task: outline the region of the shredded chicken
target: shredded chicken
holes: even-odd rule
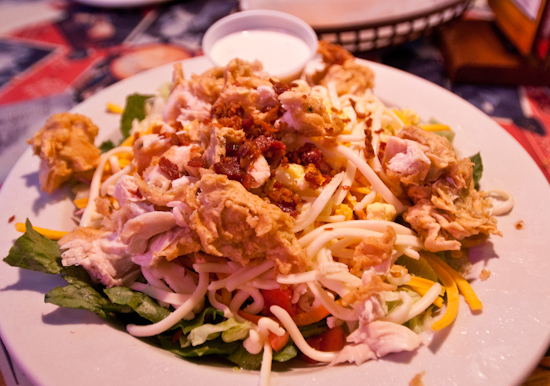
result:
[[[66,266],[76,265],[85,268],[94,280],[101,283],[107,287],[118,286],[128,284],[135,280],[140,272],[139,267],[132,262],[129,255],[126,252],[126,247],[116,235],[108,231],[89,228],[77,228],[66,235],[59,240],[59,246],[63,250],[62,257],[62,263]]]
[[[66,113],[59,113],[51,116],[40,130],[28,141],[32,146],[34,154],[41,158],[39,178],[41,189],[48,193],[52,192],[72,177],[79,178],[91,179],[91,174],[99,163],[100,151],[94,144],[94,140],[98,132],[98,127],[88,118],[80,114]]]

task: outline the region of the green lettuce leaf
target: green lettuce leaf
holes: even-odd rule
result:
[[[189,346],[182,348],[178,340],[174,341],[172,337],[167,335],[159,335],[158,338],[162,348],[171,352],[176,355],[186,358],[200,357],[210,355],[229,355],[238,350],[243,345],[238,341],[227,343],[220,338],[207,341],[205,343],[195,347]]]
[[[104,153],[115,148],[116,145],[110,140],[109,140],[102,142],[99,147],[101,153]]]
[[[126,101],[126,105],[123,113],[121,117],[121,131],[123,138],[127,138],[129,136],[132,125],[133,120],[136,119],[140,121],[144,119],[146,114],[145,107],[146,100],[152,97],[152,95],[143,95],[135,93],[127,96]]]
[[[241,344],[239,349],[227,356],[227,359],[234,363],[241,368],[248,370],[258,370],[261,366],[263,355],[263,351],[258,354],[250,354]],[[273,352],[273,361],[280,362],[285,362],[296,357],[299,352],[293,342],[289,339],[289,343],[278,352]]]
[[[319,335],[325,332],[329,329],[326,323],[326,319],[323,320],[316,323],[301,327],[299,327],[299,329],[305,339],[317,335]]]
[[[122,306],[126,306],[130,308],[142,317],[153,323],[157,323],[165,318],[170,314],[169,310],[161,306],[147,295],[130,289],[125,287],[113,287],[111,288],[106,288],[104,291],[112,303]]]
[[[227,359],[243,369],[250,370],[258,370],[261,366],[263,356],[263,352],[256,354],[250,354],[240,343],[237,350],[227,356]]]
[[[476,190],[479,190],[480,186],[479,183],[481,179],[483,171],[483,166],[481,157],[480,153],[478,153],[468,158],[474,163],[473,170],[473,178]]]
[[[452,144],[454,140],[456,134],[454,131],[450,130],[443,130],[439,131],[435,131],[431,132],[445,138]]]
[[[49,239],[35,231],[32,226],[28,218],[26,221],[26,232],[18,238],[9,252],[8,256],[2,260],[12,266],[50,274],[58,274],[62,272],[63,268],[61,264],[61,253],[57,242]]]
[[[434,270],[429,264],[426,259],[420,256],[418,260],[412,258],[405,255],[401,255],[396,261],[395,264],[401,265],[407,268],[408,272],[416,276],[431,280],[432,281],[437,282],[438,278]]]
[[[279,362],[285,362],[296,357],[298,353],[298,351],[296,347],[293,342],[289,339],[289,343],[278,352],[274,352],[273,355],[273,360]]]
[[[87,281],[77,277],[67,275],[63,278],[67,281],[68,285],[64,287],[57,287],[48,292],[45,296],[45,302],[68,308],[83,309],[93,312],[104,318],[108,318],[113,313],[127,313],[132,311],[130,307],[114,304],[106,298],[91,285]]]

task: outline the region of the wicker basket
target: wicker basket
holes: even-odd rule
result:
[[[353,53],[364,52],[402,44],[430,34],[434,29],[461,16],[469,6],[472,0],[457,0],[439,7],[425,11],[401,17],[377,21],[372,23],[339,27],[323,28],[314,28],[320,39],[339,44]]]

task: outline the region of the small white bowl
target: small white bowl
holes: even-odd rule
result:
[[[202,43],[203,52],[216,66],[224,66],[231,60],[237,57],[246,60],[251,61],[256,59],[262,62],[266,71],[281,80],[288,81],[298,77],[306,64],[316,53],[318,42],[317,36],[314,31],[307,23],[296,17],[279,11],[263,10],[253,10],[240,12],[224,17],[212,25],[205,33]]]

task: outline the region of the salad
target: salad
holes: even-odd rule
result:
[[[131,95],[122,115],[122,130],[126,138],[119,146],[96,148],[93,143],[98,131],[91,117],[68,113],[53,115],[29,143],[41,158],[40,179],[42,189],[50,193],[63,184],[72,183],[79,226],[67,233],[33,228],[28,220],[25,232],[4,260],[9,264],[64,276],[68,286],[55,288],[46,295],[46,301],[62,306],[88,309],[106,318],[118,318],[133,336],[148,337],[180,357],[221,356],[245,369],[260,369],[262,384],[268,384],[272,361],[287,361],[299,355],[310,362],[359,364],[394,352],[411,351],[429,342],[432,332],[449,327],[457,313],[460,292],[472,310],[481,310],[482,304],[460,272],[468,268],[467,249],[493,235],[499,235],[490,197],[476,188],[481,168],[481,157],[458,158],[452,146],[453,130],[438,122],[424,122],[412,111],[389,108],[372,93],[374,73],[338,46],[321,43],[322,66],[287,84],[263,72],[261,64],[235,59],[223,68],[213,68],[200,75],[185,76],[176,64],[171,86],[155,95]]]

